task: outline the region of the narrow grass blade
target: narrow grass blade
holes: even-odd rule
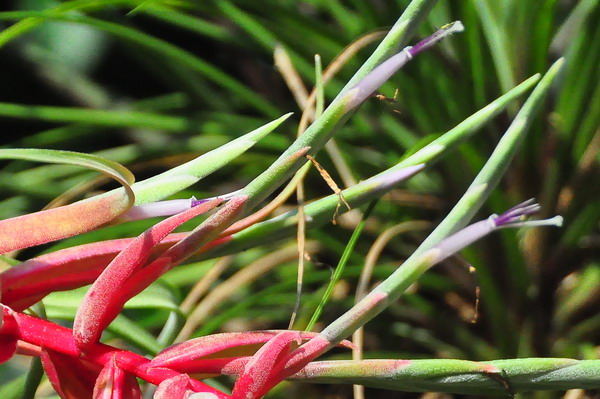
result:
[[[161,56],[174,61],[204,76],[215,83],[231,91],[232,94],[246,101],[247,104],[265,115],[272,116],[279,114],[276,108],[256,93],[216,67],[186,51],[179,48],[167,42],[129,27],[95,18],[85,16],[52,12],[11,12],[9,13],[0,13],[0,19],[20,19],[30,17],[41,19],[85,24],[107,32],[118,37],[154,51]]]
[[[490,0],[477,0],[476,2],[479,12],[484,33],[491,49],[492,58],[494,62],[498,79],[503,90],[507,90],[515,84],[515,78],[513,54],[511,52],[511,47],[507,31],[503,25],[503,20],[499,16],[494,14]]]
[[[373,201],[369,205],[364,213],[360,222],[356,227],[334,271],[333,275],[321,300],[309,322],[306,328],[306,331],[310,331],[318,320],[321,314],[323,309],[329,300],[335,286],[341,277],[346,264],[348,261],[365,226],[366,220],[370,215],[377,201]]]
[[[189,120],[184,118],[165,115],[149,112],[104,110],[84,108],[47,106],[24,105],[13,103],[0,103],[0,116],[14,118],[30,120],[38,120],[61,123],[79,123],[96,126],[105,127],[117,127],[146,128],[177,132],[183,132],[194,129]]]

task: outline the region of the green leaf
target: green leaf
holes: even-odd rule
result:
[[[600,381],[597,377],[600,373],[600,361],[596,360],[579,361],[572,359],[550,358],[525,358],[477,362],[451,359],[413,360],[376,360],[315,362],[308,365],[303,372],[293,377],[306,382],[356,384],[380,388],[411,392],[425,392],[429,391],[462,394],[488,395],[493,394],[511,394],[515,392],[541,390],[600,389]]]
[[[291,112],[279,118],[264,125],[244,135],[189,162],[171,169],[161,174],[137,183],[133,187],[136,194],[136,205],[161,200],[190,186],[209,174],[220,168],[244,152],[276,128],[291,116]]]
[[[450,153],[453,149],[487,124],[513,101],[523,94],[540,80],[537,75],[526,80],[502,96],[498,98],[438,138],[409,156],[403,159],[397,164],[376,176],[383,178],[391,172],[423,163],[432,164]],[[276,240],[291,236],[295,233],[296,219],[296,211],[291,211],[269,220],[258,223],[240,232],[233,235],[231,241],[208,251],[200,257],[206,259],[233,253]],[[309,221],[306,227],[313,228],[327,222],[336,208],[339,198],[335,195],[331,195],[304,206]],[[343,195],[353,207],[359,206],[377,197],[381,192],[371,184],[371,180],[367,180],[343,191]]]
[[[400,267],[356,305],[325,328],[321,333],[331,345],[341,341],[380,313],[391,303],[398,299],[403,292],[434,264],[430,259],[430,254],[426,251],[431,248],[445,237],[465,226],[481,206],[498,183],[502,174],[506,169],[530,123],[536,110],[540,105],[563,63],[562,58],[552,66],[528,99],[503,137],[493,153],[462,198],[447,216],[410,257]],[[504,324],[496,327],[501,331],[509,324]]]
[[[232,95],[242,99],[250,106],[265,114],[270,116],[278,114],[277,109],[254,91],[250,89],[226,73],[209,63],[191,53],[162,40],[126,26],[95,18],[50,10],[42,12],[10,12],[0,13],[0,19],[28,19],[21,22],[32,21],[30,24],[40,20],[64,21],[84,24],[102,30],[136,45],[147,48],[158,55],[196,72],[230,91]],[[0,47],[5,39],[0,33]]]

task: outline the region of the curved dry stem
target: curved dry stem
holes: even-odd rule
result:
[[[309,108],[308,104],[309,93],[304,84],[300,75],[294,66],[287,52],[284,47],[278,44],[275,48],[274,55],[274,61],[276,67],[301,110],[313,109],[314,105]]]

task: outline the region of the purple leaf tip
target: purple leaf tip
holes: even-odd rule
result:
[[[461,21],[456,21],[442,26],[438,31],[426,38],[422,40],[413,46],[408,48],[408,52],[411,56],[411,57],[429,48],[438,42],[452,34],[464,31],[464,27]]]

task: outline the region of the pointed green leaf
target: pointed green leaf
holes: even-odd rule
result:
[[[220,168],[247,150],[289,118],[293,114],[289,113],[244,135],[193,160],[153,177],[134,184],[133,188],[136,195],[136,205],[161,200],[190,186],[209,174]]]

